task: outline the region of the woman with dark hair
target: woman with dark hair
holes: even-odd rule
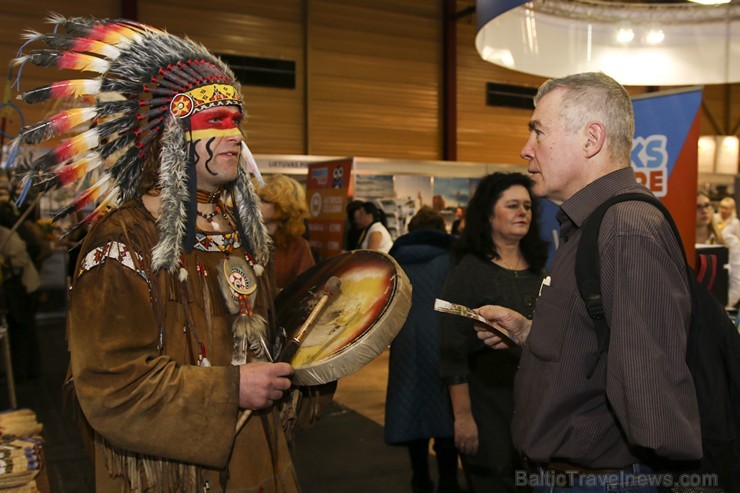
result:
[[[451,235],[459,236],[464,228],[465,207],[461,206],[458,206],[455,211],[455,215],[456,217],[452,224],[451,231]]]
[[[354,218],[355,211],[361,208],[362,201],[356,200],[351,200],[347,205],[345,209],[346,215],[346,223],[343,248],[347,251],[358,249],[360,244],[360,240],[363,229],[356,225]]]
[[[501,305],[516,310],[531,319],[541,282],[545,275],[544,268],[547,256],[546,243],[540,238],[536,204],[530,178],[519,173],[493,173],[481,181],[468,206],[465,219],[466,226],[454,247],[455,264],[447,278],[442,295],[442,299],[475,308],[487,304]],[[514,470],[522,468],[510,438],[510,426],[513,413],[513,383],[521,352],[518,347],[492,352],[477,337],[471,320],[442,313],[440,317],[440,374],[448,387],[453,407],[455,444],[460,453],[469,485],[477,492],[500,492],[515,491]]]
[[[378,250],[386,253],[389,252],[393,244],[393,240],[385,225],[385,217],[382,211],[372,202],[363,202],[358,209],[355,210],[353,216],[355,224],[358,228],[365,228],[359,241],[359,248],[364,249]]]

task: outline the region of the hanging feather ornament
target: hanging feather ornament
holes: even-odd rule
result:
[[[223,261],[222,269],[219,273],[219,284],[230,313],[237,315],[232,326],[232,333],[234,341],[232,364],[239,365],[255,360],[262,361],[268,361],[272,359],[265,343],[268,325],[265,319],[253,311],[253,302],[257,289],[257,275],[252,262],[239,257],[232,256]]]

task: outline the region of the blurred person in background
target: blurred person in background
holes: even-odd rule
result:
[[[33,220],[27,219],[16,225],[20,218],[20,212],[12,201],[11,183],[6,175],[0,175],[0,264],[2,268],[2,303],[8,326],[14,379],[20,383],[40,377],[40,359],[38,338],[35,318],[38,305],[39,272],[43,261],[51,250],[48,242],[39,237],[32,226]]]
[[[442,299],[470,307],[493,304],[506,306],[531,319],[541,283],[545,275],[544,268],[547,256],[546,243],[540,238],[536,201],[532,192],[532,183],[529,177],[516,173],[493,173],[481,181],[468,205],[465,230],[454,246],[455,264],[448,276],[442,294]],[[491,352],[477,337],[471,319],[441,313],[439,327],[440,349],[439,373],[448,387],[454,414],[454,437],[468,481],[474,491],[479,493],[515,491],[514,471],[522,467],[511,438],[511,422],[513,415],[513,385],[521,354],[520,347]]]
[[[738,220],[736,213],[736,204],[734,199],[730,196],[726,196],[719,202],[718,213],[716,214],[714,219],[719,231],[722,232],[728,227],[732,228],[734,234],[740,236],[740,220]]]
[[[696,231],[695,244],[724,244],[721,233],[714,220],[714,211],[709,196],[703,192],[697,192],[696,207]]]
[[[356,200],[350,200],[345,209],[346,215],[346,219],[344,241],[344,251],[350,251],[360,248],[359,241],[364,229],[357,226],[354,219],[354,215],[355,211],[362,207],[362,201]]]
[[[717,225],[717,229],[720,231],[723,243],[728,248],[729,266],[728,299],[727,308],[736,308],[740,299],[740,221],[736,216],[736,210],[734,198],[728,196],[721,200],[719,206],[719,211],[715,218]],[[697,223],[699,212],[697,209]]]
[[[433,438],[439,476],[438,493],[461,492],[457,480],[458,456],[454,445],[452,419],[446,387],[437,374],[438,349],[437,316],[433,307],[452,263],[450,250],[454,237],[447,233],[444,219],[439,212],[429,207],[422,207],[408,224],[409,233],[398,238],[389,252],[404,270],[413,286],[411,309],[404,325],[391,345],[387,393],[386,397],[385,440],[387,444],[407,446],[412,468],[412,490],[417,493],[434,491],[434,483],[431,479],[428,460],[430,439]]]
[[[305,193],[302,186],[295,180],[285,175],[276,174],[265,176],[265,187],[257,187],[257,192],[261,200],[260,209],[269,234],[274,241],[274,259],[275,281],[279,290],[283,289],[300,274],[315,264],[309,243],[303,236],[306,230],[305,220],[308,215]]]
[[[359,248],[366,249],[377,250],[388,254],[393,244],[393,240],[384,222],[384,213],[373,203],[368,201],[361,204],[354,212],[353,217],[356,227],[364,229],[359,240]]]
[[[20,210],[14,203],[20,191],[20,181],[18,181],[18,187],[14,187],[12,181],[3,174],[0,178],[0,225],[10,229],[14,228],[26,245],[26,248],[37,271],[41,272],[45,260],[53,254],[54,250],[53,242],[47,236],[37,222],[40,217],[38,206],[36,199],[38,195],[32,190]],[[22,222],[15,226],[22,216]]]
[[[454,236],[459,236],[464,228],[465,220],[465,208],[461,206],[457,206],[455,214],[456,214],[456,218],[453,222],[451,229],[451,234],[456,235]]]
[[[40,377],[40,357],[35,318],[37,303],[37,291],[40,285],[39,275],[27,250],[25,243],[16,232],[5,226],[0,226],[0,263],[2,282],[2,308],[7,320],[14,380],[20,383]]]

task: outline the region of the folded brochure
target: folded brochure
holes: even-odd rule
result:
[[[505,329],[490,322],[467,306],[453,303],[439,299],[435,299],[434,307],[435,311],[461,316],[478,322],[486,327],[501,337],[502,339],[511,341],[514,345],[520,345],[520,343],[516,337]]]

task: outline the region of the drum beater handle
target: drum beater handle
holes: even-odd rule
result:
[[[305,338],[313,327],[314,323],[331,297],[340,291],[341,281],[337,276],[332,276],[327,281],[324,287],[323,294],[305,321],[294,336],[285,344],[276,361],[290,363]],[[252,413],[252,409],[248,409],[242,412],[236,425],[235,435],[239,433]]]

